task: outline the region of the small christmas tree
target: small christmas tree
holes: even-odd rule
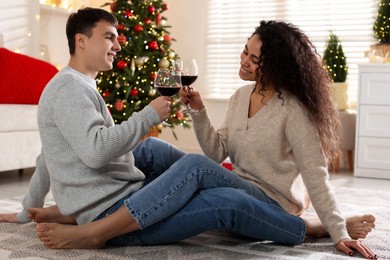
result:
[[[390,44],[390,0],[381,0],[379,6],[378,10],[378,14],[373,28],[374,34],[379,44]]]
[[[114,68],[109,71],[99,73],[97,86],[108,107],[114,120],[118,124],[127,119],[131,116],[133,112],[140,111],[154,99],[159,96],[153,86],[153,81],[159,68],[167,68],[172,66],[172,61],[176,59],[177,55],[170,47],[173,40],[168,31],[169,26],[165,25],[167,19],[161,14],[169,8],[162,0],[117,0],[110,3],[106,3],[104,6],[110,5],[111,11],[118,21],[118,40],[121,45],[121,51],[117,53],[114,63]],[[167,120],[173,130],[177,124],[189,129],[190,116],[181,111],[182,103],[177,95],[171,107],[171,115]],[[161,130],[161,124],[158,129]],[[176,137],[174,130],[173,135]]]
[[[337,36],[331,32],[325,48],[323,59],[326,65],[326,68],[330,76],[334,82],[345,82],[347,77],[348,72],[348,68],[346,65],[346,60],[341,43]]]

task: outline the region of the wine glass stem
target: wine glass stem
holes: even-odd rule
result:
[[[186,109],[189,110],[191,108],[190,105],[189,101],[187,101],[186,104]],[[188,86],[184,86],[187,90],[187,92],[192,89],[191,88],[191,87],[187,85]]]

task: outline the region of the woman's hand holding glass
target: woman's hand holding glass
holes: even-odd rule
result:
[[[202,98],[200,94],[195,88],[191,87],[189,88],[182,88],[180,91],[180,96],[181,100],[184,104],[188,104],[193,110],[200,110],[204,108],[204,104]]]
[[[189,94],[190,92],[191,94],[190,90],[192,89],[191,85],[195,82],[198,77],[199,72],[197,63],[195,59],[186,60],[182,60],[180,59],[175,61],[174,60],[172,67],[172,71],[176,78],[180,78],[181,83],[182,87],[187,89]],[[185,105],[186,103],[186,109],[182,111],[191,113],[195,108],[191,107],[189,103],[188,102],[184,102]]]

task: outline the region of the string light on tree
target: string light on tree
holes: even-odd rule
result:
[[[330,76],[334,82],[345,82],[347,77],[348,69],[346,64],[346,60],[341,43],[337,36],[331,32],[329,36],[329,40],[327,41],[324,53],[323,59],[326,65],[326,68]]]
[[[390,44],[390,0],[381,0],[379,4],[378,13],[373,29],[376,38],[379,44]]]

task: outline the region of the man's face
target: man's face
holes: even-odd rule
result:
[[[104,21],[99,21],[96,25],[92,30],[92,37],[85,37],[85,55],[86,53],[85,61],[89,71],[96,71],[96,73],[99,71],[104,71],[112,69],[113,65],[114,58],[117,52],[121,49],[120,45],[117,40],[118,34],[116,29],[113,25],[108,22]]]

